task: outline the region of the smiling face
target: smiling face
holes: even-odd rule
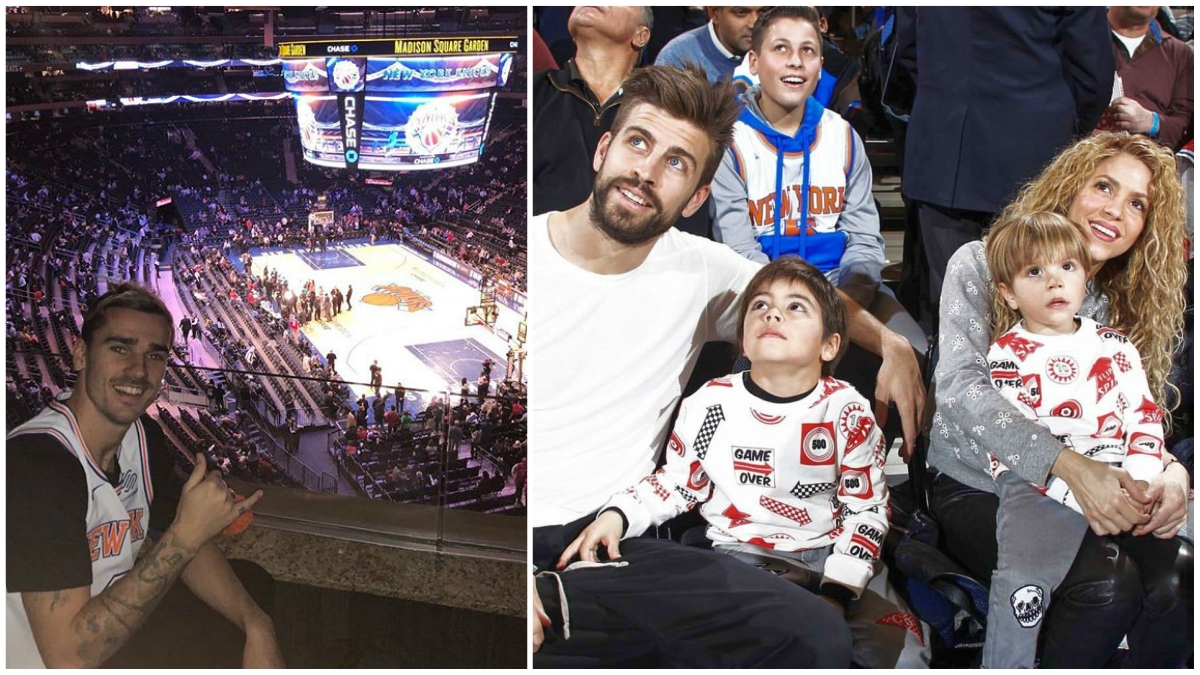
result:
[[[593,224],[610,238],[619,243],[632,246],[645,243],[664,233],[683,215],[692,215],[708,196],[709,186],[699,187],[704,162],[711,151],[711,143],[697,126],[671,116],[654,106],[639,104],[627,111],[620,128],[603,136],[598,146],[593,166],[597,173],[591,198],[590,217]]]
[[[821,307],[806,283],[780,279],[759,290],[750,298],[743,324],[743,348],[752,365],[752,369],[811,376],[813,383],[820,377],[823,363],[833,360],[837,356],[841,336],[835,333],[825,338]]]
[[[82,389],[83,396],[73,394],[72,401],[81,420],[103,421],[115,427],[127,427],[135,421],[158,395],[166,368],[172,335],[172,323],[162,316],[124,308],[111,308],[106,311],[104,324],[91,335],[90,344],[78,339],[72,350],[73,365],[80,379],[76,389]]]
[[[1011,308],[1020,312],[1027,330],[1032,333],[1046,335],[1069,335],[1075,332],[1076,326],[1074,317],[1082,304],[1086,292],[1087,272],[1082,262],[1072,257],[1064,259],[1025,266],[1016,273],[1011,284],[997,283],[997,289]]]
[[[759,101],[760,106],[770,120],[777,114],[786,114],[802,108],[817,86],[822,65],[820,36],[813,24],[805,20],[790,18],[780,18],[771,23],[766,30],[760,50],[750,52],[748,56],[751,73],[759,77],[762,94]]]
[[[1122,154],[1101,163],[1072,201],[1066,214],[1068,219],[1086,233],[1090,252],[1098,264],[1119,257],[1131,248],[1143,231],[1151,200],[1148,195],[1151,173],[1145,164],[1129,155]]]

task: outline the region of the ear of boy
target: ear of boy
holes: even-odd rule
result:
[[[835,333],[828,338],[822,346],[821,355],[822,362],[831,362],[836,356],[840,348],[841,336]]]
[[[1010,308],[1014,310],[1014,311],[1019,309],[1016,297],[1009,286],[1003,283],[996,283],[996,288]]]

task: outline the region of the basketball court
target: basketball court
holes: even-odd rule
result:
[[[522,317],[501,302],[496,305],[498,312],[493,331],[482,325],[464,325],[468,308],[480,305],[481,291],[433,265],[419,254],[399,244],[370,245],[363,243],[334,246],[326,251],[251,250],[254,273],[261,274],[264,268],[276,269],[294,291],[313,279],[319,291],[353,286],[352,309],[345,309],[327,324],[314,320],[300,330],[323,355],[332,350],[337,356],[337,370],[347,382],[369,382],[372,362],[378,360],[385,388],[392,389],[400,381],[404,387],[427,390],[433,395],[459,392],[463,376],[474,386],[486,357],[493,360],[492,381],[505,379],[509,336],[516,336]],[[356,395],[374,394],[366,385],[351,385]],[[428,400],[417,401],[411,392],[408,397],[416,409],[424,408]]]

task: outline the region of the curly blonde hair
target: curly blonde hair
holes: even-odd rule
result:
[[[1031,265],[1047,266],[1064,260],[1075,259],[1085,271],[1093,266],[1093,260],[1088,247],[1086,236],[1063,216],[1046,210],[1031,213],[1017,214],[1015,218],[998,220],[991,228],[985,240],[986,258],[993,285],[997,288],[1003,284],[1011,289],[1018,274]],[[994,292],[992,307],[992,337],[993,341],[1016,324],[1021,317],[1020,312],[1009,306],[1000,292]]]
[[[1173,351],[1181,340],[1185,302],[1186,260],[1182,252],[1185,235],[1184,195],[1173,155],[1170,150],[1143,136],[1122,132],[1098,134],[1081,140],[1063,151],[1003,210],[997,222],[1012,220],[1024,214],[1040,211],[1049,211],[1065,216],[1074,200],[1093,177],[1100,164],[1119,155],[1127,155],[1143,163],[1151,173],[1147,207],[1142,234],[1127,252],[1105,263],[1093,279],[1097,290],[1107,297],[1110,303],[1106,324],[1129,337],[1141,355],[1150,387],[1164,408],[1174,409],[1179,403],[1179,391],[1168,379]]]

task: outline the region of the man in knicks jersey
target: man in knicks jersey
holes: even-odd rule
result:
[[[199,598],[244,631],[243,665],[255,667],[283,666],[271,619],[251,598],[211,539],[261,498],[261,491],[237,504],[217,473],[207,473],[204,455],[198,454],[191,475],[183,485],[173,474],[173,460],[162,428],[144,412],[162,387],[175,323],[161,299],[134,285],[124,283],[98,298],[85,315],[81,337],[70,351],[78,379],[74,390],[59,396],[43,412],[7,436],[7,547],[6,658],[8,667],[93,667],[105,664],[135,633],[178,578]],[[191,641],[208,636],[184,635]]]

